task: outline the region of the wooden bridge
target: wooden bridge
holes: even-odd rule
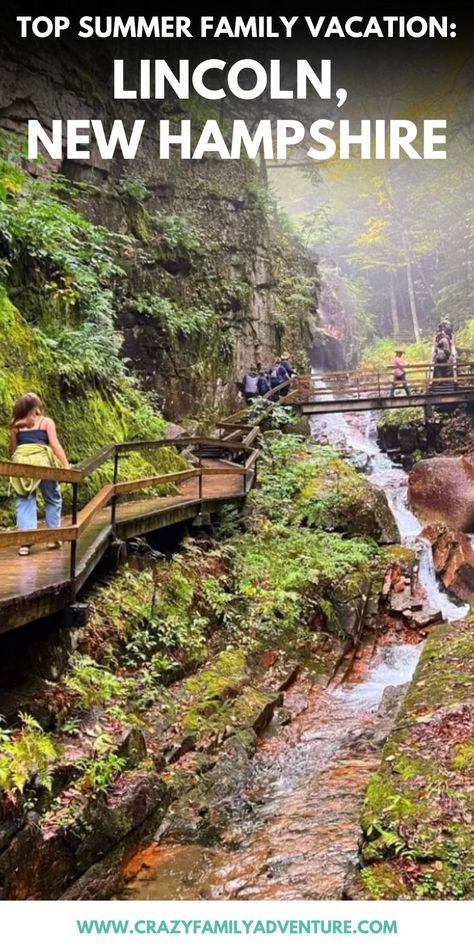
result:
[[[399,384],[392,396],[393,366],[377,370],[354,370],[316,374],[292,379],[289,394],[282,401],[306,415],[346,412],[378,411],[396,408],[423,407],[428,415],[437,406],[468,404],[474,401],[474,362],[458,362],[435,367],[431,363],[406,365],[406,380],[411,394],[406,394]]]

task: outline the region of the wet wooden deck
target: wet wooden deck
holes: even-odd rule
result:
[[[71,600],[70,563],[70,544],[65,542],[60,550],[48,550],[45,544],[32,547],[30,556],[20,558],[16,548],[0,549],[0,633],[10,630],[55,613],[64,608]],[[203,498],[199,499],[197,479],[184,482],[178,495],[147,498],[120,504],[117,508],[115,536],[120,539],[142,536],[179,522],[193,520],[200,512],[211,513],[217,510],[226,502],[243,500],[245,496],[242,472],[233,475],[203,477]],[[108,506],[94,520],[80,537],[77,547],[76,590],[80,590],[104,555],[114,538],[111,522],[111,512]],[[221,466],[226,469],[232,466],[222,461],[212,460],[212,467]]]

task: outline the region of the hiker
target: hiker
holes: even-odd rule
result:
[[[270,389],[270,384],[268,374],[264,372],[260,366],[257,382],[258,393],[260,397],[266,396]]]
[[[449,337],[443,332],[438,332],[438,333],[435,339],[435,344],[433,360],[434,364],[434,377],[436,378],[448,376],[450,374],[451,348]]]
[[[258,397],[258,374],[255,366],[252,366],[249,372],[244,377],[242,383],[241,390],[247,405],[250,405],[254,399]]]
[[[286,352],[282,354],[281,361],[282,366],[285,370],[287,374],[289,379],[298,375],[292,364],[290,354]],[[289,387],[281,390],[280,394],[281,398],[289,394]]]
[[[288,374],[289,378],[297,376],[297,373],[292,364],[290,354],[286,352],[282,354],[281,363],[284,368]]]
[[[438,330],[446,335],[449,341],[451,345],[453,335],[453,331],[452,327],[451,322],[448,318],[443,318],[439,325]]]
[[[270,386],[272,390],[283,384],[286,380],[290,380],[288,374],[282,363],[281,358],[276,358],[270,370]],[[288,393],[289,389],[285,387],[271,396],[271,400],[276,403],[279,399]]]
[[[390,389],[390,397],[394,396],[397,387],[402,387],[408,397],[410,394],[410,390],[406,381],[406,375],[405,366],[402,359],[405,350],[395,350],[393,380]]]
[[[66,455],[57,437],[55,422],[50,418],[44,416],[42,402],[36,393],[27,393],[18,400],[14,408],[10,426],[10,445],[12,460],[16,463],[29,464],[44,467],[69,467]],[[38,486],[44,498],[46,527],[54,529],[60,528],[62,500],[58,482],[27,476],[12,477],[10,482],[16,494],[17,530],[33,530],[37,528],[37,501],[36,497]],[[30,554],[30,545],[22,545],[18,551],[19,555],[25,556]],[[49,542],[48,549],[57,549],[61,547],[61,542]]]

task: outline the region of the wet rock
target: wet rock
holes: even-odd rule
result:
[[[348,462],[330,457],[326,460],[323,456],[318,456],[317,470],[302,490],[296,500],[297,513],[301,512],[302,521],[326,529],[333,529],[351,536],[369,536],[383,544],[399,543],[400,539],[398,528],[384,492],[355,471]]]
[[[393,565],[388,569],[383,582],[383,596],[387,603],[389,614],[396,617],[400,617],[411,627],[422,629],[441,620],[442,616],[440,611],[430,607],[424,591],[414,583],[413,568],[413,559]]]
[[[133,727],[124,734],[121,739],[116,751],[117,755],[125,760],[128,766],[132,768],[135,767],[145,759],[147,755],[147,745],[142,731],[137,727]]]
[[[351,465],[358,473],[366,474],[371,473],[372,465],[370,456],[366,452],[360,451],[352,453],[348,459]]]
[[[165,749],[164,754],[166,763],[169,764],[177,762],[182,757],[196,748],[196,734],[184,734],[173,743],[171,747]]]
[[[116,781],[115,785],[107,796],[98,796],[87,801],[82,811],[67,830],[67,843],[74,853],[79,871],[83,872],[144,821],[161,806],[166,806],[170,794],[163,781],[154,773],[135,773],[131,775],[124,775]]]
[[[400,449],[402,455],[410,455],[417,450],[418,444],[417,432],[411,424],[402,424],[398,430],[398,441]]]
[[[348,639],[357,639],[364,616],[371,585],[371,579],[363,573],[357,571],[341,581],[336,589],[331,590],[330,597],[334,611],[327,621],[328,630],[342,635]]]
[[[76,873],[76,865],[74,857],[66,842],[64,829],[59,828],[53,833],[46,833],[34,823],[30,823],[15,836],[9,846],[0,857],[0,900],[53,899],[58,897]]]
[[[6,848],[12,839],[25,823],[26,817],[23,805],[23,801],[20,799],[14,800],[5,798],[0,800],[0,853]]]
[[[404,698],[393,729],[385,745],[379,770],[369,783],[362,812],[364,874],[359,877],[368,898],[387,899],[473,899],[474,840],[472,830],[472,794],[474,715],[472,684],[474,672],[474,626],[468,621],[435,627],[428,638],[413,679]]]
[[[433,562],[436,573],[447,590],[461,600],[472,603],[474,602],[474,552],[469,538],[461,531],[450,530],[442,524],[433,524],[425,528],[422,535],[430,542],[433,552]]]
[[[273,650],[269,650],[262,653],[260,657],[261,664],[266,668],[271,668],[277,661],[279,656],[277,651]]]
[[[175,423],[169,422],[166,426],[164,437],[166,439],[176,439],[188,436],[188,431],[183,427]]]
[[[283,703],[282,694],[265,688],[249,688],[245,689],[235,701],[232,712],[232,718],[241,729],[252,728],[256,734],[261,734],[272,718],[274,709]]]
[[[452,529],[470,532],[474,527],[474,464],[465,457],[435,457],[418,462],[411,471],[409,478],[409,504],[424,525],[439,522]]]

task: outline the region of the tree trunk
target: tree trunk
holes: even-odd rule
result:
[[[394,274],[392,270],[390,273],[390,290],[391,312],[392,318],[393,334],[395,339],[399,336],[400,328],[399,317],[397,305],[396,291]]]
[[[415,294],[413,278],[412,264],[408,241],[406,234],[403,232],[403,242],[405,253],[407,282],[410,307],[414,333],[416,342],[421,342],[421,337],[419,325]]]
[[[264,155],[263,145],[259,153],[259,176],[261,185],[266,188],[268,187],[268,172],[267,161]]]

